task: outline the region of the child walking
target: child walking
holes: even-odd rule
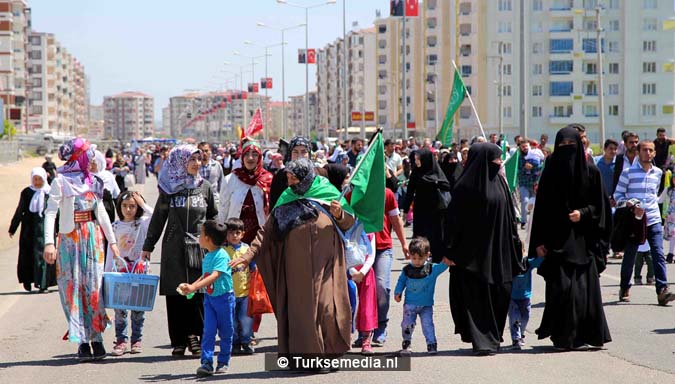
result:
[[[653,262],[651,254],[651,250],[648,241],[646,241],[638,247],[634,269],[634,285],[643,285],[643,282],[641,272],[644,264],[647,264],[647,274],[646,285],[655,285],[655,280]],[[671,239],[671,245],[673,242]]]
[[[402,325],[403,340],[401,354],[411,354],[411,340],[416,324],[417,316],[419,315],[424,336],[426,340],[428,354],[437,354],[437,343],[433,319],[434,296],[436,280],[441,273],[448,269],[448,265],[443,263],[435,264],[428,260],[431,254],[429,241],[423,237],[413,238],[408,246],[410,258],[410,263],[404,267],[399,277],[394,293],[395,302],[400,302],[402,294],[405,289],[404,311]]]
[[[116,203],[117,214],[120,219],[111,224],[117,240],[117,244],[120,252],[120,258],[114,258],[109,245],[105,267],[105,272],[111,272],[115,270],[113,264],[118,272],[147,273],[146,260],[142,260],[136,263],[141,257],[142,249],[146,236],[153,210],[138,192],[126,191],[118,196]],[[143,311],[131,311],[115,309],[115,329],[116,337],[111,356],[122,356],[126,351],[130,340],[131,346],[130,354],[142,353],[142,334],[145,317]],[[129,341],[127,332],[128,324],[128,312],[130,312],[131,324],[131,338]]]
[[[508,314],[512,341],[512,349],[520,350],[525,343],[525,331],[530,318],[532,285],[532,270],[539,267],[545,258],[528,258],[527,263],[528,268],[527,271],[514,277],[512,284],[512,291]]]
[[[225,224],[219,223],[214,220],[208,220],[203,224],[199,240],[200,246],[208,251],[202,262],[202,276],[191,284],[185,283],[179,284],[179,288],[185,296],[205,287],[206,293],[204,300],[204,325],[201,343],[201,365],[196,372],[198,377],[212,376],[214,372],[213,359],[215,346],[216,330],[220,339],[220,352],[218,356],[218,362],[215,373],[224,373],[228,371],[232,348],[233,326],[233,314],[235,301],[229,255],[222,247],[226,240],[227,233]]]
[[[378,326],[378,315],[377,292],[375,274],[372,268],[375,260],[375,238],[374,234],[367,234],[371,244],[372,252],[366,258],[364,264],[349,269],[350,279],[356,283],[358,295],[358,308],[356,312],[356,317],[355,326],[359,334],[357,341],[354,345],[361,345],[361,354],[366,355],[374,355],[371,343],[373,337],[374,331]]]
[[[666,263],[673,263],[674,259],[675,247],[675,181],[672,177],[669,188],[668,186],[667,193],[669,204],[666,213],[664,229],[664,239],[669,241],[669,251],[666,258]]]
[[[247,266],[240,264],[234,267],[232,271],[232,277],[235,297],[234,322],[234,331],[232,345],[232,354],[253,354],[255,351],[251,343],[251,339],[253,334],[253,319],[247,315],[248,303],[249,285],[251,274],[255,269],[255,263],[252,262]],[[235,218],[231,218],[226,221],[227,233],[227,241],[225,249],[231,260],[233,260],[246,254],[249,246],[241,241],[244,235],[244,223],[241,219]]]

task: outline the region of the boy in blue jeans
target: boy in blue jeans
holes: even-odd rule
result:
[[[427,343],[427,354],[437,354],[437,343],[433,319],[434,296],[436,280],[441,273],[449,268],[445,263],[434,264],[428,261],[430,254],[430,243],[425,237],[415,237],[409,244],[410,263],[404,267],[398,280],[394,293],[395,302],[400,302],[403,291],[406,291],[402,324],[403,340],[401,354],[411,354],[410,344],[416,323],[417,316],[419,315],[423,333]]]
[[[251,340],[253,333],[253,319],[247,315],[248,305],[249,285],[251,274],[255,269],[255,263],[252,262],[248,265],[240,264],[232,269],[232,276],[235,295],[234,326],[234,333],[232,347],[232,354],[252,354],[255,352],[254,348],[251,344]],[[244,256],[249,248],[247,244],[241,242],[244,235],[244,222],[238,218],[231,218],[226,221],[227,231],[227,242],[225,246],[225,250],[228,254],[231,260]]]
[[[531,306],[532,280],[532,272],[534,268],[538,268],[545,259],[541,257],[535,258],[528,258],[527,263],[528,268],[527,271],[513,278],[511,298],[508,315],[509,319],[510,330],[512,341],[512,349],[516,350],[520,350],[525,343],[525,335],[526,327],[529,321]]]
[[[202,262],[202,276],[192,284],[182,283],[178,288],[186,295],[205,287],[206,293],[204,300],[204,324],[201,347],[201,365],[197,370],[197,376],[202,377],[214,375],[213,358],[217,330],[220,338],[220,352],[218,356],[217,373],[226,373],[228,369],[231,355],[233,331],[233,316],[235,301],[229,256],[222,247],[226,239],[227,233],[225,224],[219,223],[213,220],[209,220],[204,223],[199,240],[200,246],[208,251]]]

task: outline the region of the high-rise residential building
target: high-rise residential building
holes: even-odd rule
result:
[[[305,125],[305,94],[295,96],[291,96],[289,106],[287,110],[288,122],[286,136],[288,138],[298,135],[305,135],[304,127]],[[310,136],[314,138],[322,138],[322,133],[317,131],[317,91],[309,91],[309,112]]]
[[[154,100],[152,96],[139,92],[125,92],[117,95],[104,97],[104,103],[105,137],[119,140],[124,142],[145,137],[154,135]]]
[[[10,1],[0,1],[0,58],[0,96],[2,100],[6,119],[10,120],[19,131],[27,131],[26,104],[28,73],[27,68],[27,49],[28,37],[31,26],[31,12],[25,0],[14,0]]]
[[[170,105],[166,107],[162,108],[162,124],[161,128],[157,127],[156,126],[155,133],[155,134],[159,136],[159,135],[164,136],[169,134],[171,127],[171,110]]]
[[[89,113],[88,124],[88,128],[86,136],[91,139],[101,139],[105,137],[105,133],[104,129],[105,125],[104,120],[104,109],[102,105],[89,105],[88,109]]]
[[[268,138],[271,140],[276,140],[283,137],[282,134],[284,124],[283,121],[283,114],[284,106],[287,112],[286,120],[286,124],[287,130],[290,126],[288,115],[288,111],[290,110],[290,106],[288,102],[285,103],[281,102],[269,102],[270,116],[270,125],[264,129],[268,129]]]
[[[600,12],[601,44],[596,43],[597,28],[596,9],[601,2],[594,0],[534,0],[530,1],[508,0],[459,0],[459,15],[460,41],[460,68],[464,81],[471,93],[486,131],[497,132],[501,115],[505,133],[511,137],[526,127],[529,136],[538,137],[542,133],[553,134],[560,128],[573,122],[586,125],[589,139],[597,143],[599,139],[599,94],[603,92],[606,136],[617,138],[624,129],[636,131],[643,137],[654,137],[656,127],[673,127],[675,36],[673,29],[673,2],[664,0],[604,1]],[[462,137],[478,133],[477,123],[466,102],[460,109],[459,130]],[[503,91],[501,112],[499,108],[500,60],[503,68]],[[604,89],[600,90],[598,72],[604,73]],[[598,67],[597,49],[603,54],[602,69]]]

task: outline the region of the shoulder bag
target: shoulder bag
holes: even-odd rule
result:
[[[204,256],[204,251],[199,244],[199,237],[192,234],[188,231],[189,227],[189,221],[190,195],[188,191],[186,195],[186,223],[184,229],[185,234],[184,237],[184,252],[187,262],[188,268],[197,269],[201,270]]]

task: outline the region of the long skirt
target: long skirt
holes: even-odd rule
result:
[[[358,307],[356,315],[356,329],[361,332],[368,332],[378,328],[378,307],[376,285],[375,274],[373,269],[371,268],[360,283],[356,284],[358,292]]]
[[[587,345],[601,347],[604,343],[611,342],[611,337],[604,313],[599,278],[595,263],[591,262],[586,265],[562,264],[553,260],[546,259],[542,264],[539,270],[546,280],[546,303],[540,327],[536,331],[539,339],[550,337],[554,345],[559,348],[569,349]]]
[[[57,281],[62,305],[68,324],[68,340],[76,343],[103,342],[102,333],[111,323],[105,312],[102,289],[104,266],[103,236],[99,226],[95,221],[74,224],[76,229],[67,234],[59,234],[59,239],[57,263]]]
[[[455,334],[460,334],[463,342],[472,343],[474,352],[496,352],[499,348],[506,323],[511,293],[511,283],[495,284],[490,284],[480,279],[473,273],[457,267],[452,267],[450,279],[450,303],[453,320],[455,324]]]

